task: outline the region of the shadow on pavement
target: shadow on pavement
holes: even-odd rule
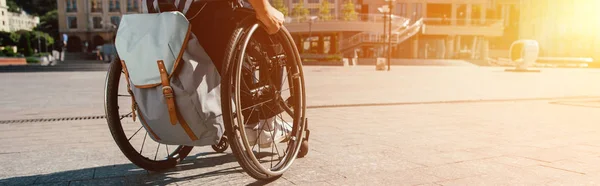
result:
[[[209,153],[199,153],[195,155],[189,156],[176,167],[166,171],[160,172],[150,172],[142,169],[132,164],[122,164],[107,166],[96,167],[45,174],[0,179],[0,185],[112,185],[166,185],[172,183],[190,181],[201,178],[207,178],[237,173],[244,173],[240,166],[226,168],[207,172],[200,170],[200,174],[194,173],[183,172],[187,170],[209,168],[233,162],[237,162],[233,154],[222,154],[217,156],[205,157],[204,156],[218,154],[214,152]],[[228,179],[221,182],[229,181]]]

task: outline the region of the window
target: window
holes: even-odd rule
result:
[[[318,15],[319,11],[319,9],[315,8],[309,8],[309,15],[314,16],[314,15]]]
[[[319,3],[319,0],[308,0],[308,3]]]
[[[405,16],[406,14],[406,4],[404,3],[398,3],[397,5],[397,9],[396,14],[400,15],[401,16]]]
[[[4,11],[1,11],[3,16],[4,16]]]
[[[77,24],[77,17],[68,17],[67,20],[67,24],[69,29],[77,29],[78,25]]]
[[[299,3],[300,0],[292,0],[292,3]]]
[[[120,0],[109,0],[109,11],[112,12],[120,12]]]
[[[5,21],[2,21],[3,25],[5,25]]]
[[[420,3],[416,3],[414,7],[413,14],[414,17],[415,15],[414,19],[418,19],[422,17],[422,9],[423,11],[422,4]]]
[[[77,0],[66,0],[66,12],[77,12]]]
[[[127,0],[127,11],[130,12],[134,12],[138,11],[139,7],[138,6],[138,0]]]
[[[102,18],[100,17],[93,17],[93,28],[96,29],[101,29],[102,27]]]
[[[120,22],[120,17],[118,16],[112,16],[111,19],[111,23],[116,26],[119,26]]]
[[[91,12],[103,12],[102,5],[102,0],[91,0]]]

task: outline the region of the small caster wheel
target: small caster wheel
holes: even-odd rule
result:
[[[226,136],[222,136],[222,137],[219,142],[218,144],[210,146],[216,151],[214,152],[220,153],[224,152],[229,147],[228,140]]]
[[[308,144],[308,140],[303,140],[301,144],[300,150],[298,154],[298,158],[302,158],[306,156],[307,154],[309,149]]]

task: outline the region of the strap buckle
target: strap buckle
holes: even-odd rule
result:
[[[172,98],[174,97],[173,92],[173,88],[172,90],[171,86],[164,86],[162,87],[163,95],[167,98]]]

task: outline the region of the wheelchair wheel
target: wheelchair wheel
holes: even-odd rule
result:
[[[128,92],[127,87],[127,83],[123,73],[121,64],[118,59],[111,63],[107,75],[105,89],[105,111],[106,117],[111,134],[117,145],[125,156],[134,164],[144,169],[151,171],[160,171],[174,167],[190,153],[193,147],[187,146],[168,145],[155,142],[148,135],[148,133],[142,125],[139,120],[132,121],[132,98]]]
[[[229,146],[228,142],[228,138],[226,136],[222,136],[218,144],[214,145],[211,146],[214,151],[218,153],[221,153],[225,151]]]
[[[251,176],[259,180],[269,181],[279,178],[292,164],[298,155],[303,141],[305,126],[305,96],[303,72],[300,57],[292,38],[285,28],[275,35],[269,35],[253,21],[246,21],[241,23],[234,31],[225,55],[224,62],[226,72],[222,80],[222,102],[225,125],[231,148],[242,168]],[[280,141],[275,139],[281,131],[288,132],[286,137]],[[251,139],[257,139],[254,143]]]

